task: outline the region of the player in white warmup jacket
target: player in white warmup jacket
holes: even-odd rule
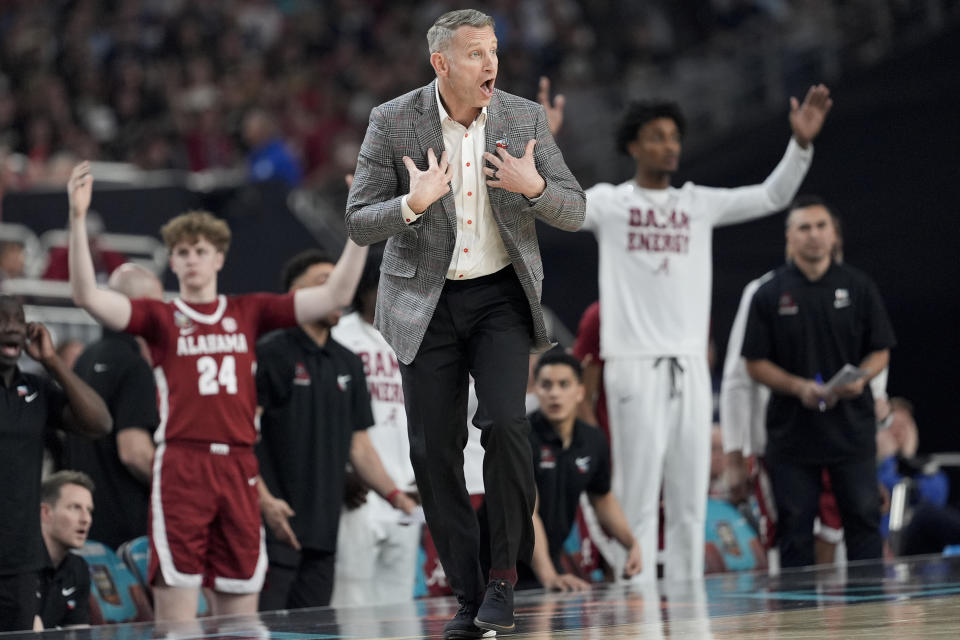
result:
[[[712,400],[707,354],[712,277],[712,228],[747,221],[781,210],[792,201],[812,160],[812,141],[821,129],[832,103],[825,85],[811,87],[802,103],[791,97],[789,119],[793,135],[779,164],[762,184],[729,189],[704,187],[689,182],[677,189],[669,184],[679,162],[684,119],[676,103],[633,102],[617,130],[617,147],[635,160],[636,177],[618,185],[600,183],[588,190],[585,228],[593,232],[598,240],[601,317],[601,355],[604,360],[613,463],[613,489],[626,514],[645,558],[657,558],[659,503],[662,478],[665,515],[664,577],[669,580],[695,578],[703,575],[705,510],[709,471]],[[656,562],[650,561],[635,581],[656,579]],[[548,101],[541,85],[540,102]]]
[[[353,510],[344,509],[340,518],[332,605],[379,604],[412,601],[421,531],[420,521],[396,509],[373,491],[368,491],[365,504]],[[377,293],[376,265],[370,261],[355,295],[355,311],[343,317],[331,331],[334,339],[358,355],[363,362],[375,423],[367,432],[388,474],[400,490],[416,492],[414,475],[409,456],[409,446],[399,366],[394,352],[372,322]]]

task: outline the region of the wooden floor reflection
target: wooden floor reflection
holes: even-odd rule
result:
[[[885,564],[877,563],[852,564],[843,569],[822,568],[785,572],[778,576],[748,573],[717,575],[697,582],[641,586],[617,585],[596,588],[585,594],[547,594],[527,591],[516,596],[517,632],[510,637],[519,640],[558,638],[715,639],[760,640],[822,638],[908,640],[934,638],[960,638],[960,558],[925,557]],[[402,605],[274,612],[254,617],[208,618],[193,624],[163,628],[153,625],[115,625],[82,630],[0,635],[3,640],[19,638],[89,640],[145,640],[150,638],[294,640],[359,639],[382,638],[400,640],[441,637],[443,624],[457,608],[451,599],[430,599]]]

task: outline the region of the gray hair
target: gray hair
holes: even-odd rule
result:
[[[453,37],[455,31],[462,26],[468,26],[480,28],[488,26],[495,29],[495,25],[493,17],[473,9],[463,9],[448,12],[440,16],[429,29],[427,33],[427,39],[430,53],[445,51]]]

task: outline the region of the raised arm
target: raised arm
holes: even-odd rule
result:
[[[367,248],[360,246],[348,238],[342,254],[326,282],[322,285],[298,289],[294,295],[295,315],[298,323],[306,323],[320,319],[337,309],[347,306],[352,300],[362,273],[367,254]]]
[[[822,84],[810,87],[802,104],[791,96],[789,117],[792,135],[782,159],[763,183],[734,189],[704,189],[714,197],[711,204],[716,216],[716,225],[734,224],[773,213],[787,207],[799,189],[812,161],[813,153],[812,142],[820,132],[833,103],[827,87]]]
[[[68,402],[64,409],[63,422],[70,430],[94,438],[108,434],[112,428],[113,423],[105,402],[92,388],[75,374],[57,354],[47,329],[41,323],[29,323],[28,328],[28,339],[27,352],[30,357],[39,362],[64,391]]]
[[[121,331],[128,326],[131,315],[131,304],[127,297],[117,292],[97,286],[96,280],[86,227],[86,217],[91,202],[93,181],[89,162],[83,162],[75,167],[68,182],[67,188],[69,203],[69,265],[71,289],[74,303],[86,310],[102,325],[112,330]]]

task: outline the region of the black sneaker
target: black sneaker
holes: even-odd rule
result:
[[[479,628],[500,632],[510,632],[514,630],[514,588],[507,580],[491,580],[488,584],[483,602],[480,607],[474,620],[474,624]]]
[[[456,615],[445,625],[443,635],[445,640],[490,638],[495,636],[497,632],[479,628],[474,623],[474,619],[477,615],[478,605],[460,600],[460,606]]]

